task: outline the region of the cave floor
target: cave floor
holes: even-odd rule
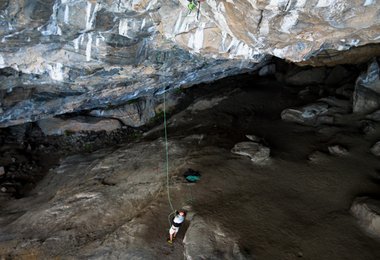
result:
[[[199,135],[199,147],[192,151],[182,168],[173,170],[172,196],[177,207],[191,205],[194,212],[211,221],[215,221],[231,232],[231,236],[238,238],[240,248],[247,256],[259,259],[293,259],[297,258],[312,259],[380,259],[380,241],[365,234],[349,211],[352,202],[355,197],[363,195],[378,196],[379,192],[378,171],[380,165],[378,159],[368,153],[373,138],[366,138],[353,127],[346,125],[333,135],[318,134],[316,129],[284,122],[278,117],[283,109],[296,104],[290,98],[289,94],[280,89],[278,83],[264,81],[254,86],[247,86],[227,92],[229,97],[211,109],[192,114],[174,116],[169,122],[169,138],[184,138],[190,135]],[[158,254],[173,259],[179,259],[182,254],[183,247],[181,241],[176,241],[173,247],[162,245],[167,221],[166,213],[170,212],[165,192],[147,218],[153,219],[149,233],[146,238]],[[264,139],[266,144],[271,148],[271,160],[267,165],[261,166],[254,165],[248,158],[232,155],[230,150],[236,142],[247,141],[244,134],[253,134]],[[200,171],[202,175],[201,182],[194,184],[190,184],[183,180],[182,174],[188,167]],[[327,146],[339,143],[349,148],[349,155],[341,157],[327,154]],[[310,161],[307,156],[316,151],[321,151],[321,158],[317,161]],[[186,228],[179,233],[179,240],[183,238]],[[240,83],[226,82],[230,84],[240,87]]]
[[[214,85],[212,88],[202,86],[195,90],[198,96],[190,97],[196,100],[188,109],[172,115],[168,121],[168,130],[169,140],[175,140],[185,145],[189,136],[198,140],[196,144],[189,144],[184,162],[175,165],[169,156],[171,197],[175,208],[188,207],[191,213],[201,216],[208,221],[217,223],[237,242],[242,253],[249,259],[380,259],[380,240],[367,235],[359,226],[356,220],[349,212],[352,201],[357,196],[366,195],[379,196],[378,172],[380,168],[378,160],[367,151],[377,136],[366,137],[352,125],[339,126],[339,131],[329,135],[319,134],[318,129],[285,122],[280,119],[282,109],[301,104],[306,101],[295,101],[294,96],[283,89],[279,83],[269,79],[258,81],[253,85],[240,83],[231,78]],[[190,222],[189,219],[181,229],[173,246],[167,243],[168,216],[170,210],[165,189],[161,189],[157,196],[145,206],[133,220],[148,227],[139,234],[144,243],[139,245],[152,251],[157,259],[182,259],[184,252],[183,239]],[[247,141],[246,134],[259,136],[271,150],[271,160],[265,165],[254,165],[248,157],[234,155],[229,151],[238,142]],[[202,174],[201,180],[194,184],[187,183],[181,175],[188,167],[198,171]],[[333,144],[340,144],[346,146],[350,153],[346,156],[335,156],[328,154],[327,147]],[[149,141],[163,136],[162,125],[145,134],[144,140]],[[99,237],[83,248],[88,252],[94,251],[104,238]],[[81,248],[77,248],[66,255],[52,253],[52,255],[73,258],[80,255]],[[198,100],[207,100],[208,109],[197,109],[196,105]],[[317,160],[309,160],[309,155],[316,151],[321,151]],[[12,207],[17,207],[17,200],[13,200]],[[148,150],[141,156],[149,156]],[[8,210],[6,204],[2,210]]]

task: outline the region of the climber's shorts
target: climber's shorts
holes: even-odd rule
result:
[[[172,235],[175,233],[177,233],[179,229],[179,227],[176,227],[172,225],[169,231],[169,234]]]

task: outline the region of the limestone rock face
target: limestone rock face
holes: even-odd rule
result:
[[[112,1],[108,0],[55,0],[37,1],[8,0],[0,2],[0,82],[0,127],[15,125],[51,117],[55,115],[124,105],[131,99],[162,94],[164,90],[184,85],[188,86],[202,82],[212,81],[230,75],[259,68],[269,54],[293,61],[302,61],[331,50],[340,51],[379,42],[379,20],[377,16],[380,9],[380,4],[376,1],[321,0],[303,1],[259,1],[243,0],[239,1],[207,0],[201,3],[198,18],[197,11],[188,12],[186,0],[169,1],[157,0]]]
[[[373,113],[366,116],[366,118],[367,118],[374,121],[379,122],[380,122],[380,110],[378,110],[374,112]]]
[[[152,104],[151,100],[139,100],[137,101],[114,109],[96,110],[90,111],[90,115],[101,117],[112,118],[116,118],[122,121],[126,125],[134,127],[138,127],[143,125],[147,123],[151,119],[155,116],[154,104]]]
[[[377,142],[372,146],[370,150],[372,154],[376,156],[380,156],[380,141]]]
[[[72,133],[84,131],[92,131],[96,132],[101,131],[105,131],[109,132],[121,128],[121,124],[118,120],[112,119],[100,119],[92,117],[74,117],[76,118],[71,118],[67,120],[56,118],[44,119],[37,122],[42,131],[46,135],[62,135],[66,133]]]
[[[196,112],[209,109],[217,105],[227,97],[216,97],[209,100],[200,100],[188,107],[189,111],[190,109],[192,113],[196,113]]]
[[[187,231],[184,239],[185,259],[191,260],[200,259],[247,259],[240,251],[237,241],[232,237],[219,225],[213,221],[208,221],[198,216],[194,216]]]
[[[126,1],[50,0],[43,4],[35,1],[8,1],[1,6],[2,24],[0,34],[0,79],[2,83],[0,87],[0,127],[9,126],[51,117],[53,115],[96,109],[102,109],[126,104],[129,100],[144,96],[162,95],[164,89],[210,81],[247,70],[251,70],[259,60],[237,60],[221,58],[203,57],[192,53],[167,38],[166,34],[159,33],[163,19],[176,20],[182,5],[169,1]],[[171,17],[167,17],[162,11],[169,9]]]
[[[329,49],[345,50],[365,43],[377,41],[377,15],[380,5],[374,1],[353,1],[341,0],[327,1],[323,0],[303,1],[250,1],[246,0],[234,1],[208,0],[201,4],[201,16],[197,24],[193,21],[197,19],[195,13],[186,16],[183,8],[177,15],[175,31],[171,30],[172,26],[163,26],[165,33],[169,34],[178,42],[197,52],[208,54],[212,51],[216,54],[223,53],[227,56],[242,55],[248,57],[254,57],[260,54],[265,53],[295,61],[302,61],[324,50]],[[187,0],[179,0],[182,5],[186,4]],[[362,32],[359,36],[357,30]],[[167,23],[172,23],[169,18]]]
[[[380,69],[377,60],[374,60],[368,67],[367,72],[362,74],[357,80],[355,88],[354,96],[353,111],[356,113],[367,113],[372,112],[380,108]]]
[[[358,220],[360,225],[368,232],[375,236],[380,237],[380,201],[367,197],[362,197],[355,199],[351,207],[351,212]]]
[[[52,259],[56,257],[90,259],[113,259],[117,258],[138,259],[155,259],[152,255],[148,257],[150,250],[141,250],[143,232],[148,231],[144,223],[135,223],[137,214],[153,201],[159,192],[163,189],[165,174],[157,174],[164,171],[164,162],[158,165],[162,158],[164,144],[161,139],[147,143],[141,143],[120,148],[116,150],[102,150],[86,155],[75,155],[62,160],[59,167],[51,171],[37,187],[38,192],[11,204],[9,214],[2,215],[0,233],[1,242],[0,249],[0,255],[13,255],[17,257],[21,255],[43,259]],[[171,165],[176,168],[182,163],[185,157],[185,150],[183,146],[173,141],[169,141],[170,148],[169,155],[173,161]],[[100,239],[102,245],[89,243]],[[24,238],[22,243],[15,242],[22,237]],[[134,248],[135,242],[141,248]]]

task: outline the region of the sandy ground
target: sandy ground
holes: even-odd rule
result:
[[[277,83],[263,82],[253,86],[237,84],[232,80],[223,83],[238,86],[241,90],[235,90],[229,97],[211,110],[181,116],[182,123],[168,129],[170,138],[182,138],[192,134],[205,135],[182,169],[170,169],[173,175],[171,185],[172,196],[176,209],[190,204],[195,213],[209,220],[216,221],[239,238],[240,249],[248,258],[263,259],[380,259],[380,240],[369,236],[363,232],[349,212],[352,201],[357,196],[365,194],[375,196],[379,193],[378,177],[379,161],[368,152],[374,138],[365,138],[358,130],[349,126],[343,126],[337,134],[330,136],[319,135],[314,128],[301,126],[281,121],[279,116],[282,109],[298,103],[290,100],[291,96],[280,89]],[[170,211],[165,191],[142,217],[152,227],[146,236],[149,246],[156,251],[158,258],[181,259],[183,255],[182,239],[186,230],[186,226],[180,230],[179,237],[172,246],[165,244],[167,229],[167,215]],[[245,134],[253,134],[263,138],[271,150],[271,163],[266,166],[256,166],[247,158],[231,154],[230,150],[236,142],[246,141]],[[198,170],[202,173],[202,180],[196,184],[187,184],[181,176],[187,167]],[[345,145],[350,151],[349,156],[341,157],[329,155],[326,148],[331,144]],[[318,150],[324,153],[319,162],[311,162],[307,157],[313,152]],[[212,88],[220,94],[228,89],[220,90],[218,85]],[[170,122],[177,122],[181,119],[174,116]]]

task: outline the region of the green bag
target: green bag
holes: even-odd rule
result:
[[[193,11],[196,7],[196,5],[193,1],[189,3],[188,6],[187,6],[190,11]]]
[[[201,177],[201,174],[199,172],[189,168],[183,175],[185,179],[189,182],[194,183],[199,181]]]
[[[186,179],[187,181],[192,182],[196,182],[200,180],[200,176],[196,176],[190,175],[191,176],[187,176]]]

